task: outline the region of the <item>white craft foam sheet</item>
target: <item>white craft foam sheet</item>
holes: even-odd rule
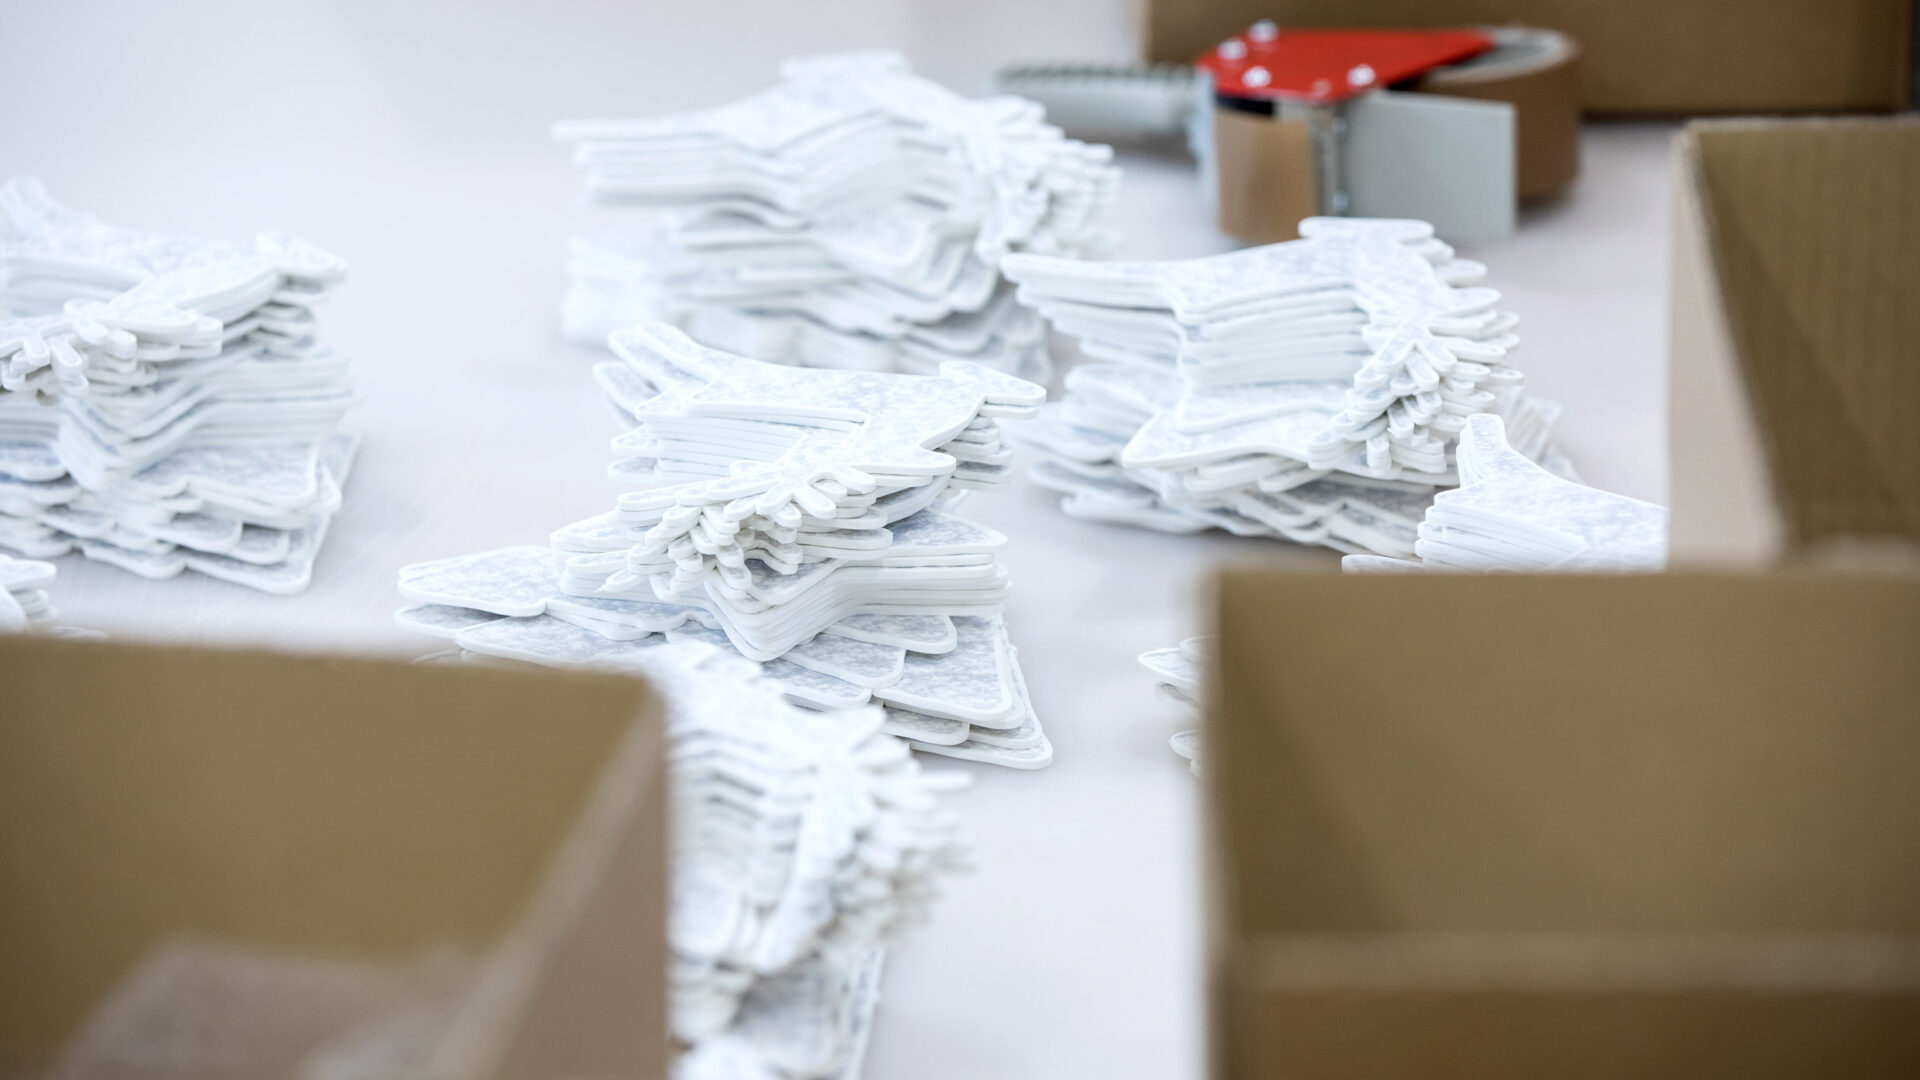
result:
[[[1497,415],[1471,417],[1458,447],[1461,486],[1439,494],[1418,525],[1413,554],[1402,559],[1348,555],[1343,568],[1351,572],[1461,571],[1656,572],[1665,567],[1668,512],[1664,507],[1587,487],[1530,459],[1508,441],[1506,430]]]
[[[167,577],[190,569],[273,593],[303,590],[353,457],[356,439],[337,430],[354,399],[347,362],[318,341],[314,307],[345,274],[341,260],[286,236],[265,234],[250,247],[155,234],[108,225],[54,203],[36,182],[17,179],[0,188],[0,545],[47,558],[74,550],[146,576]]]
[[[1437,491],[1458,483],[1453,448],[1469,417],[1488,414],[1505,418],[1523,454],[1559,463],[1548,442],[1560,407],[1525,395],[1523,376],[1510,363],[1518,318],[1497,309],[1498,293],[1476,285],[1486,268],[1455,256],[1421,221],[1316,218],[1304,221],[1300,240],[1194,260],[1110,264],[1017,253],[1003,263],[1020,296],[1062,331],[1079,336],[1091,361],[1068,372],[1066,397],[1008,437],[1033,453],[1032,479],[1063,494],[1062,509],[1071,516],[1173,532],[1224,531],[1401,558],[1413,556],[1424,512]]]
[[[687,1050],[680,1076],[763,1075],[784,1079],[857,1076],[877,999],[884,947],[931,908],[941,877],[967,866],[968,852],[941,797],[966,778],[922,771],[904,742],[884,733],[880,707],[818,712],[795,708],[756,667],[702,644],[657,643],[618,662],[650,679],[666,699],[673,820],[670,1007],[672,1033]],[[467,626],[534,621],[446,609],[411,616],[443,633]],[[443,578],[452,571],[441,565],[414,574]]]
[[[568,336],[592,344],[637,321],[672,321],[706,344],[802,366],[924,372],[955,358],[1044,382],[1050,371],[1041,321],[1013,299],[999,272],[1000,259],[1012,250],[1078,255],[1109,247],[1114,238],[1103,222],[1117,195],[1119,175],[1108,148],[1065,139],[1034,103],[1012,98],[967,99],[912,75],[899,55],[877,51],[788,62],[777,86],[723,107],[646,120],[563,122],[554,134],[572,145],[592,203],[668,209],[666,222],[643,229],[574,238],[568,265],[572,283],[562,314]]]

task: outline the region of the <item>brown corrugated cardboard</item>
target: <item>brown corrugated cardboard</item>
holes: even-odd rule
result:
[[[0,1075],[281,1076],[328,1041],[402,1030],[378,1026],[439,1017],[410,1074],[446,1078],[665,1075],[665,786],[658,707],[645,685],[626,678],[0,637]],[[179,1020],[181,986],[195,985],[205,1001],[224,1001],[201,1026],[231,1025],[226,1042],[185,1056],[151,1027],[159,1016]],[[351,990],[379,985],[428,1012],[364,1015]],[[283,1001],[261,999],[267,987],[290,993]]]
[[[1674,575],[1603,577],[1289,575],[1231,571],[1218,581],[1219,632],[1205,735],[1211,866],[1209,937],[1215,1077],[1226,1080],[1278,1077],[1565,1078],[1884,1077],[1920,1075],[1920,723],[1920,575]]]
[[[1904,108],[1907,100],[1910,0],[1612,0],[1145,0],[1142,33],[1147,59],[1185,63],[1259,19],[1272,19],[1282,26],[1441,26],[1518,24],[1565,31],[1585,49],[1580,74],[1584,107],[1598,113],[1744,113],[1790,111],[1889,111]]]
[[[1920,231],[1920,123],[1910,119],[1696,122],[1676,140],[1670,359],[1671,548],[1675,563],[1724,562],[1763,564],[1849,539],[1920,541]]]

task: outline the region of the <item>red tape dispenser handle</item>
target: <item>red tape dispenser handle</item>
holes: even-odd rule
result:
[[[1494,39],[1483,33],[1465,30],[1282,29],[1264,20],[1199,57],[1195,64],[1212,75],[1217,95],[1233,98],[1297,101],[1317,105],[1338,103],[1379,88],[1416,78],[1434,69],[1476,56],[1494,47]]]

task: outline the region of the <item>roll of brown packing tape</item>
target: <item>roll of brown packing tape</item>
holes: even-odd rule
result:
[[[1570,184],[1578,174],[1580,106],[1577,66],[1581,50],[1573,39],[1556,31],[1518,27],[1486,29],[1496,39],[1496,48],[1473,59],[1428,73],[1412,89],[1419,92],[1510,103],[1515,106],[1517,133],[1517,196],[1523,201],[1556,194]]]
[[[1412,82],[1393,85],[1393,90],[1511,104],[1515,111],[1515,195],[1521,203],[1557,194],[1571,184],[1579,172],[1580,116],[1577,43],[1565,33],[1533,27],[1481,28],[1496,42],[1493,48],[1473,58],[1432,71]],[[1264,99],[1216,98],[1212,144],[1218,217],[1221,230],[1246,243],[1268,243],[1297,237],[1297,220],[1309,212],[1341,213],[1336,196],[1319,189],[1328,179],[1320,167],[1327,147],[1302,135],[1307,125],[1279,117],[1280,105]],[[1324,113],[1326,108],[1306,106],[1307,113]]]

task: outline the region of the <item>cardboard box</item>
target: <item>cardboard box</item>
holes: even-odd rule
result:
[[[0,637],[0,1077],[217,1078],[352,1075],[453,1078],[662,1077],[666,1071],[665,790],[659,709],[646,685],[626,678]],[[319,1059],[374,1068],[316,1074]]]
[[[1567,32],[1582,45],[1581,99],[1589,112],[1619,114],[1889,111],[1905,108],[1910,90],[1908,0],[1611,0],[1145,0],[1142,39],[1148,60],[1186,63],[1262,18],[1293,26],[1401,27],[1520,24]]]
[[[1219,632],[1203,748],[1209,798],[1211,1020],[1217,1080],[1403,1077],[1425,1080],[1920,1077],[1920,608],[1920,575],[1665,575],[1606,577],[1289,575],[1229,571],[1218,582]]]
[[[1670,358],[1671,551],[1675,563],[1765,564],[1859,542],[1920,544],[1920,121],[1904,118],[1729,121],[1691,124],[1676,140]]]

